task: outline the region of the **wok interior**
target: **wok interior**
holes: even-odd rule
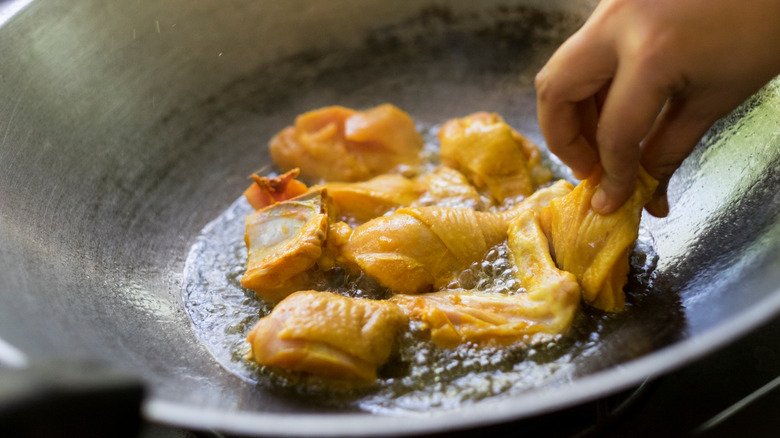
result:
[[[37,0],[0,29],[0,136],[0,336],[32,357],[97,357],[132,371],[149,383],[150,400],[222,412],[311,414],[347,410],[309,401],[293,393],[247,384],[219,366],[193,333],[181,299],[186,290],[181,274],[188,249],[202,228],[240,196],[252,171],[271,168],[266,141],[301,112],[333,103],[362,109],[387,101],[400,107],[428,125],[481,110],[495,111],[538,144],[544,144],[536,124],[533,76],[553,51],[583,21],[593,2],[448,3],[446,7],[408,2],[215,2],[128,2],[108,5],[96,0],[73,5]],[[635,304],[641,311],[600,342],[598,353],[578,359],[576,377],[589,375],[670,345],[702,336],[730,319],[763,307],[767,315],[777,310],[780,279],[779,144],[780,93],[777,80],[711,130],[669,186],[672,212],[667,219],[644,218],[654,239],[655,271],[640,274],[643,292]],[[522,394],[502,400],[509,417],[528,415]],[[559,176],[571,177],[564,168],[548,157]],[[186,417],[161,419],[187,424]]]

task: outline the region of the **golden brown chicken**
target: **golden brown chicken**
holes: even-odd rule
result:
[[[585,302],[599,309],[614,312],[623,309],[625,302],[624,288],[629,270],[629,251],[637,238],[642,209],[651,198],[658,183],[640,167],[637,184],[633,193],[627,202],[616,211],[607,215],[598,214],[591,209],[591,200],[598,186],[600,175],[596,174],[583,181],[568,195],[554,200],[542,212],[542,226],[552,245],[553,254],[558,266],[576,276],[582,288],[582,295]]]
[[[328,292],[300,291],[289,296],[278,304],[270,314],[260,320],[247,337],[252,349],[251,358],[259,364],[275,366],[290,371],[306,373],[332,379],[370,382],[375,380],[377,369],[389,359],[396,335],[407,320],[403,313],[395,304],[384,301],[351,298]]]
[[[435,171],[411,178],[395,174],[384,174],[362,182],[331,182],[323,185],[337,210],[339,218],[353,226],[359,225],[369,220],[386,214],[401,207],[433,205],[466,208],[474,208],[483,204],[475,188],[471,186],[464,176],[457,171],[440,165]]]
[[[552,335],[562,334],[568,331],[578,308],[580,300],[579,286],[573,274],[557,269],[549,253],[548,243],[534,211],[528,210],[512,220],[509,226],[509,238],[508,243],[517,272],[516,276],[525,291],[514,295],[506,295],[453,290],[417,295],[396,295],[390,299],[399,305],[412,319],[422,322],[423,327],[430,330],[431,338],[437,345],[450,348],[468,342],[480,345],[508,345],[520,342],[538,342]]]
[[[280,300],[289,294],[308,285],[309,279],[307,271],[314,266],[322,251],[328,228],[327,200],[325,190],[322,189],[308,192],[304,195],[268,206],[247,216],[245,239],[248,252],[246,272],[240,281],[243,287],[254,290],[260,297],[273,302]]]
[[[438,135],[441,141],[441,157],[444,164],[459,170],[479,189],[488,191],[497,204],[502,204],[511,199],[521,198],[532,194],[536,187],[551,180],[552,175],[541,163],[541,155],[538,148],[506,124],[499,114],[478,112],[464,118],[448,120],[442,127]]]
[[[476,210],[483,210],[485,207],[485,203],[480,195],[475,188],[461,172],[446,166],[438,166],[434,171],[420,176],[416,179],[425,189],[424,193],[416,200],[411,204],[415,206],[436,206],[458,208],[470,208]]]
[[[548,206],[552,200],[566,195],[571,192],[573,188],[572,184],[564,180],[559,180],[551,185],[536,191],[530,196],[524,199],[519,203],[510,209],[500,213],[509,220],[527,211],[534,211],[537,215],[541,215],[542,209]]]
[[[297,167],[301,168],[301,176],[312,181],[362,181],[388,171],[401,164],[417,164],[423,143],[422,136],[416,131],[413,120],[404,112],[392,105],[385,104],[360,112],[337,106],[328,107],[301,114],[296,118],[295,125],[285,128],[270,141],[270,150],[272,158],[277,167],[284,171]]]
[[[513,263],[517,270],[516,277],[526,292],[525,297],[531,302],[540,304],[536,311],[528,314],[529,318],[534,318],[541,332],[549,334],[561,334],[566,332],[570,327],[581,300],[580,289],[575,275],[557,267],[550,253],[549,242],[542,229],[537,211],[527,210],[509,222],[508,243]]]
[[[418,181],[395,174],[383,174],[363,182],[332,182],[324,185],[338,212],[339,218],[353,225],[357,225],[384,214],[400,207],[411,205],[426,190]]]
[[[444,285],[452,278],[453,274],[466,268],[472,263],[481,259],[489,249],[505,239],[507,219],[503,215],[470,210],[439,207],[411,207],[400,209],[390,215],[376,218],[354,229],[349,239],[341,248],[341,255],[348,266],[356,267],[375,279],[382,285],[396,292],[405,293],[415,293],[426,292]]]

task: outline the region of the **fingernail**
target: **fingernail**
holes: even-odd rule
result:
[[[592,208],[598,212],[604,211],[607,206],[608,198],[607,200],[607,195],[602,188],[598,188],[596,192],[592,198],[591,204]]]
[[[583,180],[589,177],[590,175],[591,174],[582,171],[574,170],[573,171],[574,177],[579,180]]]
[[[580,166],[576,169],[572,168],[575,178],[582,180],[589,178],[593,173],[594,168],[595,164],[592,164],[586,167],[584,166]]]

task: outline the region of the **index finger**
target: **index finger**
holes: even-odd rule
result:
[[[553,55],[536,77],[537,103],[537,111],[540,127],[550,150],[572,169],[577,177],[587,177],[598,160],[597,148],[587,133],[596,131],[597,111],[595,105],[595,97],[609,82],[613,76],[616,64],[614,49],[581,30],[564,43]]]

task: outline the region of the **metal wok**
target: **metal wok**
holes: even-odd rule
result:
[[[653,240],[654,269],[644,275],[631,317],[621,321],[621,329],[604,335],[590,353],[572,359],[575,366],[567,381],[426,413],[379,414],[322,405],[244,381],[222,368],[194,334],[184,308],[182,272],[187,254],[200,230],[238,198],[253,171],[270,163],[265,142],[302,111],[330,104],[364,107],[390,101],[428,125],[479,110],[496,111],[538,143],[544,143],[536,125],[533,76],[556,47],[581,24],[595,3],[555,1],[483,2],[347,1],[202,1],[64,2],[37,0],[0,26],[0,337],[31,361],[42,359],[95,358],[140,376],[149,391],[143,410],[149,420],[190,428],[273,435],[397,435],[462,429],[531,417],[611,394],[675,369],[749,332],[780,310],[780,86],[774,81],[712,129],[675,177],[670,186],[671,215],[664,219],[644,218]]]

